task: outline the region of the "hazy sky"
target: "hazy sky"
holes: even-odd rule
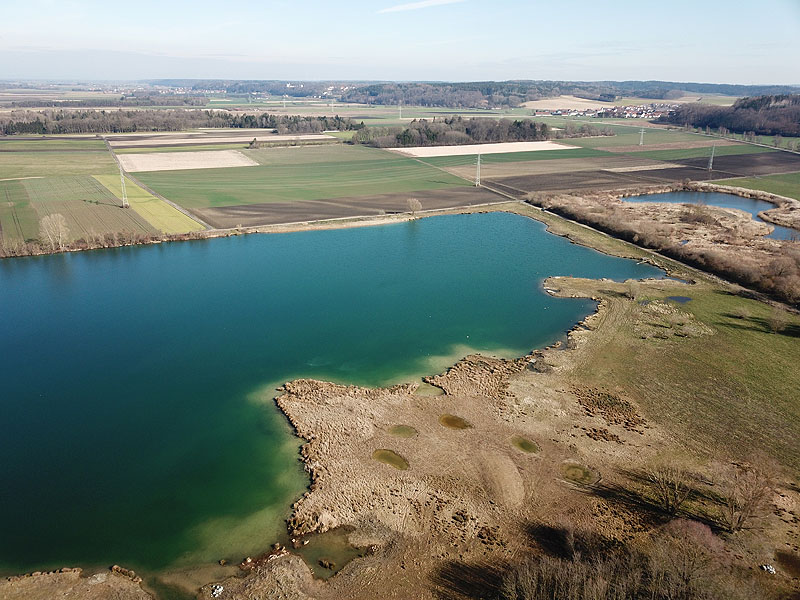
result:
[[[114,79],[169,78],[460,80],[547,79],[584,80],[652,79],[703,82],[800,84],[800,0],[669,0],[662,2],[615,0],[425,0],[407,3],[403,0],[277,0],[241,1],[173,0],[123,2],[67,0],[0,0],[0,78]]]

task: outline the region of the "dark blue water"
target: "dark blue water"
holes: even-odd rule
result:
[[[552,274],[621,279],[661,276],[654,267],[601,254],[545,232],[543,224],[514,214],[494,214],[431,217],[402,224],[344,230],[249,236],[0,261],[0,405],[3,417],[0,470],[0,568],[7,573],[67,565],[118,564],[152,570],[240,556],[266,548],[277,536],[291,505],[308,483],[297,457],[298,443],[271,399],[275,384],[300,375],[361,384],[380,384],[439,370],[469,349],[517,355],[552,342],[595,307],[590,300],[553,298],[541,290],[542,279]]]
[[[760,200],[746,198],[734,195],[715,192],[667,192],[667,193],[636,196],[624,198],[625,202],[658,202],[678,204],[703,204],[725,208],[739,209],[750,213],[756,221],[767,223],[774,230],[765,237],[782,240],[794,239],[800,235],[800,231],[766,222],[758,217],[758,213],[771,209],[776,208],[776,205]]]

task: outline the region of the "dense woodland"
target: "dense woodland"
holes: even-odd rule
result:
[[[719,107],[701,104],[685,104],[658,120],[685,126],[726,130],[735,133],[751,133],[755,135],[763,135],[800,136],[800,94],[786,94],[741,98],[731,107]]]
[[[107,111],[88,110],[74,111],[52,110],[30,111],[18,110],[0,115],[0,134],[7,135],[21,134],[28,135],[93,133],[121,133],[151,131],[179,131],[198,127],[219,128],[273,128],[279,133],[316,133],[328,130],[355,130],[364,126],[348,118],[274,115],[266,113],[259,115],[244,115],[218,111],[153,109],[155,110]]]
[[[359,86],[345,92],[341,96],[341,101],[374,104],[403,104],[427,106],[444,106],[468,108],[515,107],[524,102],[566,94],[595,100],[612,101],[619,97],[633,96],[658,100],[667,100],[681,97],[685,93],[739,95],[795,93],[797,89],[790,86],[750,86],[682,83],[654,81],[598,82],[536,81],[507,81],[503,82],[430,83],[381,83]]]

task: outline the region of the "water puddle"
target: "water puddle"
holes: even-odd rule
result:
[[[454,415],[448,414],[444,414],[439,417],[439,423],[443,426],[452,429],[462,430],[472,428],[472,426],[469,422],[462,418]]]
[[[339,527],[320,534],[314,534],[302,539],[299,543],[299,547],[292,551],[302,557],[312,571],[315,577],[322,579],[328,579],[338,572],[351,561],[366,554],[367,548],[358,548],[352,545],[349,540],[350,529]]]
[[[388,433],[395,436],[405,438],[410,438],[415,437],[418,433],[416,429],[410,426],[406,425],[395,425],[388,428]]]
[[[391,466],[399,470],[407,470],[409,466],[408,462],[403,457],[391,450],[385,449],[378,449],[373,452],[372,457],[375,460]]]
[[[521,436],[512,436],[511,441],[512,445],[518,449],[526,453],[538,453],[540,450],[539,446],[533,441]]]
[[[440,388],[425,382],[422,382],[414,393],[420,396],[439,396],[444,395],[444,391]]]
[[[561,464],[561,472],[564,478],[568,481],[584,485],[590,485],[598,481],[599,478],[597,474],[587,467],[574,462],[566,462]]]
[[[668,296],[666,299],[670,301],[676,302],[680,304],[684,304],[692,300],[692,298],[691,297],[683,296]]]

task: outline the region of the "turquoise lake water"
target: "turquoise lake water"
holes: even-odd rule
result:
[[[800,235],[800,231],[766,222],[758,217],[758,213],[777,207],[774,204],[760,200],[741,197],[737,195],[714,192],[666,192],[668,193],[634,196],[623,199],[627,202],[659,202],[677,204],[689,203],[694,204],[703,204],[725,208],[731,208],[743,210],[750,213],[755,220],[766,224],[773,228],[772,232],[764,237],[782,240],[787,240]]]
[[[434,217],[379,227],[228,238],[0,261],[0,405],[3,417],[0,470],[0,571],[11,573],[51,567],[119,564],[149,571],[236,558],[268,548],[282,530],[291,505],[308,484],[298,459],[299,444],[271,399],[276,384],[299,375],[374,386],[438,371],[469,349],[515,356],[554,342],[595,307],[591,300],[550,298],[541,288],[543,278],[554,274],[621,279],[662,276],[662,272],[648,265],[606,256],[545,232],[543,224],[517,215],[493,213]]]

